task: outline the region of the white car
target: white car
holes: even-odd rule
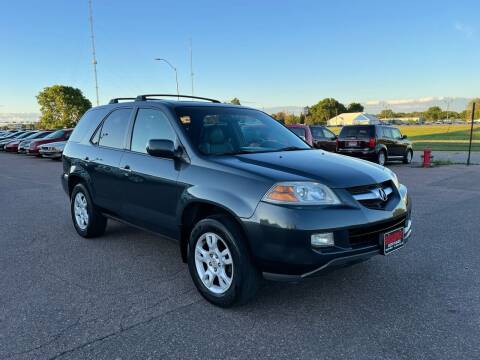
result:
[[[44,144],[39,147],[39,153],[42,157],[54,159],[60,159],[62,156],[63,151],[66,143],[66,141],[59,141],[61,142],[56,142]]]

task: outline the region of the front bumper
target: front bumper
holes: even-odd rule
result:
[[[62,152],[58,151],[44,150],[40,149],[39,152],[39,154],[43,157],[48,158],[52,158],[56,159],[57,158],[61,158],[62,156]]]
[[[406,243],[411,235],[411,203],[405,187],[401,185],[396,198],[397,203],[388,210],[376,210],[365,207],[344,194],[340,194],[344,201],[344,205],[340,206],[320,207],[292,207],[280,206],[262,202],[258,206],[254,215],[248,219],[244,219],[244,227],[255,262],[266,278],[280,280],[294,281],[315,275],[328,268],[340,266],[361,261],[382,253],[381,244],[381,236],[386,232],[403,227]],[[330,247],[320,248],[313,248],[311,242],[311,234],[333,232],[335,245]]]

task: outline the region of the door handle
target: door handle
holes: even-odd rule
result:
[[[89,158],[87,155],[84,159],[84,161],[85,161],[89,162]]]
[[[129,173],[132,172],[132,171],[129,165],[125,165],[123,168],[123,170]]]

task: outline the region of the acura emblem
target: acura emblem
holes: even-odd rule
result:
[[[387,201],[388,197],[384,190],[381,188],[378,189],[378,194],[381,200],[383,201]]]

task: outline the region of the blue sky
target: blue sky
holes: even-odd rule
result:
[[[301,1],[180,1],[135,1],[93,0],[101,104],[112,97],[154,92],[175,92],[175,74],[165,65],[152,60],[156,57],[165,57],[179,69],[180,92],[190,94],[189,37],[193,40],[195,94],[227,100],[235,96],[248,105],[258,107],[312,104],[325,97],[334,97],[344,102],[357,101],[362,102],[390,99],[412,99],[432,96],[471,97],[479,95],[480,71],[480,29],[478,23],[480,1]],[[38,112],[35,96],[44,86],[63,84],[78,87],[94,102],[94,88],[91,61],[87,0],[2,1],[0,14],[0,112]]]

